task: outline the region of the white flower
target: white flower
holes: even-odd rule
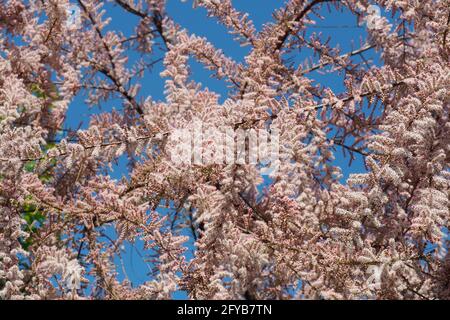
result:
[[[67,263],[66,267],[62,276],[66,283],[67,288],[71,290],[75,290],[80,288],[81,275],[83,271],[83,267],[81,267],[76,259],[73,259]]]

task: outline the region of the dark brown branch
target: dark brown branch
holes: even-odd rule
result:
[[[82,1],[83,0],[78,0],[79,3],[83,10],[87,15],[95,29],[97,34],[101,40],[104,48],[107,54],[111,64],[112,71],[105,68],[98,70],[103,74],[112,81],[119,91],[136,111],[141,115],[145,114],[144,113],[141,107],[117,79],[115,74],[116,66],[112,55],[110,49],[106,43],[103,35],[101,31],[98,27],[96,23],[94,18]]]
[[[308,14],[313,7],[318,4],[327,2],[340,1],[338,0],[315,0],[310,3],[295,17],[294,22],[300,22],[306,14]],[[285,33],[281,36],[279,38],[278,44],[276,45],[275,50],[276,51],[281,49],[289,36],[290,35],[292,34],[293,30],[290,26],[287,26]]]
[[[125,10],[143,19],[148,19],[155,25],[156,29],[156,30],[160,36],[166,47],[167,50],[168,48],[168,44],[171,42],[165,37],[163,28],[162,23],[163,18],[159,12],[155,11],[154,11],[152,16],[151,16],[147,13],[142,12],[132,7],[128,4],[126,3],[122,0],[116,0],[116,3],[120,6]]]

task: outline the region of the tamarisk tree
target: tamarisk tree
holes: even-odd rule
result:
[[[249,50],[242,62],[227,56],[209,40],[191,33],[168,15],[165,0],[77,0],[0,0],[0,299],[169,299],[180,289],[193,299],[450,299],[450,257],[448,250],[450,175],[450,136],[449,105],[450,67],[449,32],[450,12],[447,0],[413,0],[286,0],[273,13],[273,19],[257,29],[247,14],[236,10],[231,0],[195,0],[193,10],[203,10],[231,33],[237,44]],[[278,129],[279,153],[276,169],[263,181],[260,161],[173,164],[173,131],[190,128],[196,119],[210,127],[226,126],[235,131]],[[345,53],[310,29],[327,8],[336,14],[345,9],[352,13],[367,31],[367,37],[360,47]],[[138,286],[120,278],[116,262],[124,244],[138,242],[145,244],[144,258],[153,269]],[[68,109],[79,94],[84,93],[89,106],[120,104],[121,109],[91,115],[85,129],[63,129]],[[196,60],[220,80],[228,94],[224,99],[190,79],[189,59]],[[163,58],[164,99],[158,102],[142,93],[148,84],[141,76]],[[333,160],[343,152],[367,167],[343,180],[341,167]],[[136,20],[132,34],[110,27],[110,8]],[[310,77],[315,71],[341,75],[344,91],[338,93]],[[125,156],[129,161],[127,176],[120,180],[113,179],[108,168]],[[290,59],[302,49],[311,50],[317,58],[313,64],[296,64]],[[355,59],[369,50],[378,50],[380,65]],[[210,147],[209,139],[193,147],[197,155]]]

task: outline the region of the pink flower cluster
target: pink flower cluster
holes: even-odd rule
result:
[[[167,13],[164,0],[111,0],[112,4],[137,21],[133,35],[109,27],[109,2],[94,0],[59,0],[39,1],[11,0],[0,2],[0,299],[170,299],[177,290],[185,290],[191,299],[450,299],[449,211],[450,205],[450,142],[449,97],[450,79],[449,14],[447,1],[287,0],[273,13],[273,19],[257,31],[248,15],[237,11],[230,0],[197,0],[194,7],[201,7],[233,34],[238,45],[249,47],[248,54],[242,62],[234,61],[209,41],[182,28]],[[213,127],[227,126],[236,130],[264,130],[273,125],[279,129],[280,153],[278,166],[264,192],[257,191],[263,180],[255,163],[211,163],[174,169],[166,143],[172,131],[187,127],[195,118]],[[328,6],[334,10],[344,9],[370,22],[367,41],[351,52],[342,52],[316,33],[307,32],[318,18],[319,10]],[[79,93],[84,92],[90,105],[122,102],[121,110],[91,116],[87,130],[70,130],[60,139],[68,108]],[[151,269],[140,286],[119,280],[117,262],[126,243],[145,243],[145,260]],[[164,57],[165,100],[141,99],[142,73],[149,70],[163,51]],[[190,80],[189,61],[193,57],[228,87],[229,95],[222,104],[217,94]],[[368,172],[354,173],[343,183],[342,170],[333,160],[340,151],[350,156],[351,161],[363,160]],[[309,76],[314,72],[343,73],[345,92],[335,92]],[[130,160],[128,176],[117,182],[106,171],[123,155]],[[316,63],[293,65],[287,58],[303,47],[313,51],[319,58]],[[378,66],[354,58],[370,50],[379,50],[383,64]],[[396,14],[392,20],[373,13],[374,2],[381,11]],[[80,8],[76,20],[68,14],[73,4]],[[143,58],[130,64],[130,52],[138,53]],[[192,260],[187,258],[186,251],[194,249]]]

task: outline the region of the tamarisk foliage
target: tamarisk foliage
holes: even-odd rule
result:
[[[448,252],[450,176],[450,137],[449,104],[450,68],[449,31],[450,11],[447,1],[433,0],[286,0],[273,14],[273,19],[257,30],[247,14],[238,11],[230,0],[196,0],[192,10],[203,10],[231,33],[239,46],[246,46],[249,53],[242,62],[234,61],[208,40],[188,32],[167,14],[165,0],[81,0],[71,3],[67,0],[1,0],[0,9],[0,299],[170,299],[177,290],[183,290],[193,299],[450,299],[450,256]],[[272,172],[264,192],[258,191],[263,181],[258,166],[251,164],[223,163],[177,167],[171,162],[168,138],[174,130],[188,127],[196,118],[213,127],[228,126],[236,130],[263,129],[275,126],[279,129],[280,153],[278,169]],[[359,18],[367,30],[367,42],[350,52],[343,52],[316,34],[307,32],[326,7],[335,12],[345,8]],[[144,242],[146,260],[152,268],[141,285],[119,280],[117,260],[125,243]],[[68,107],[80,92],[86,93],[88,105],[122,103],[121,110],[92,115],[87,129],[62,131]],[[163,53],[165,100],[157,101],[142,95],[143,75]],[[195,59],[221,81],[229,93],[225,101],[190,79],[189,59]],[[137,22],[131,35],[109,27],[109,6],[133,16]],[[355,161],[362,160],[368,171],[352,173],[347,181],[342,180],[342,169],[332,160],[343,151]],[[311,79],[314,71],[342,74],[346,92],[335,92]],[[128,179],[113,180],[106,170],[121,157],[130,158]],[[288,58],[304,47],[318,55],[317,65],[292,64]],[[369,50],[378,50],[383,64],[378,66],[359,62],[354,58]],[[372,5],[394,15],[392,19],[374,13]],[[73,5],[80,10],[76,20],[67,13]],[[139,53],[141,60],[130,63],[130,52]],[[185,252],[194,249],[192,259]]]

